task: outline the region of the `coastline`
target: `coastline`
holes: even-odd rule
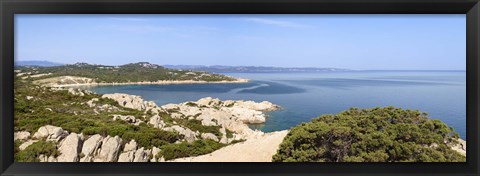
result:
[[[85,86],[89,86],[87,87],[94,86],[106,86],[127,85],[163,85],[184,84],[211,84],[226,83],[230,84],[231,83],[247,83],[251,80],[247,79],[242,79],[238,79],[233,81],[208,81],[188,80],[174,80],[176,81],[165,80],[153,82],[145,82],[147,81],[139,82],[135,82],[115,83],[95,83],[97,82],[91,83],[86,83],[66,84],[47,84],[47,86],[54,87],[68,87]]]

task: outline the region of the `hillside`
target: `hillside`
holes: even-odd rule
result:
[[[251,130],[246,124],[251,123],[265,123],[265,112],[276,110],[278,106],[265,102],[256,103],[252,101],[234,100],[221,100],[209,98],[204,98],[194,102],[158,106],[153,102],[144,100],[138,96],[116,93],[103,95],[80,89],[51,87],[35,85],[29,81],[16,77],[15,82],[14,116],[15,142],[15,162],[30,162],[34,161],[49,162],[157,162],[179,158],[196,156],[211,153],[219,148],[265,135],[261,132]]]
[[[429,119],[428,114],[415,110],[405,110],[393,107],[364,109],[352,108],[337,114],[326,114],[314,119],[310,122],[302,124],[292,128],[281,144],[277,154],[272,157],[274,162],[466,162],[466,142],[460,139],[453,129],[439,120]]]
[[[80,63],[69,65],[46,67],[33,67],[17,66],[15,69],[16,75],[23,79],[27,79],[36,83],[56,86],[54,85],[99,84],[127,83],[130,84],[150,84],[181,83],[193,83],[198,82],[202,83],[209,82],[246,82],[246,80],[231,77],[219,74],[213,74],[205,72],[184,70],[170,69],[154,64],[142,62],[117,66],[95,65],[84,63]]]

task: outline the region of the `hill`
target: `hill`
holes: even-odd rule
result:
[[[17,75],[23,79],[27,79],[39,83],[53,86],[58,85],[97,84],[119,84],[123,83],[128,84],[162,84],[169,83],[222,82],[245,82],[246,80],[239,79],[219,74],[215,74],[199,71],[194,71],[171,69],[146,62],[139,62],[118,66],[96,65],[85,63],[78,63],[59,66],[43,67],[31,67],[19,66],[15,67]]]
[[[330,114],[324,115],[314,119],[310,122],[299,125],[293,128],[283,141],[276,155],[273,156],[273,161],[278,162],[392,162],[466,162],[466,157],[464,156],[465,146],[464,141],[458,138],[458,134],[445,124],[439,120],[432,120],[428,118],[427,114],[414,110],[404,110],[399,108],[389,107],[381,108],[363,109],[353,108],[335,115]],[[460,146],[462,152],[457,152]]]

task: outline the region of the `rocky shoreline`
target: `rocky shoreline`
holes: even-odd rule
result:
[[[253,140],[259,140],[277,133],[266,133],[256,130],[250,129],[247,124],[256,123],[264,123],[267,117],[265,112],[273,111],[279,109],[279,106],[266,101],[262,102],[258,102],[239,100],[227,100],[223,101],[209,97],[203,98],[197,101],[193,101],[176,104],[169,104],[161,106],[157,106],[154,102],[144,100],[139,96],[117,93],[112,94],[104,94],[101,98],[108,98],[114,100],[121,106],[145,112],[145,114],[154,114],[150,117],[141,119],[131,115],[113,115],[112,121],[121,120],[136,126],[145,123],[155,128],[166,131],[173,131],[185,136],[182,140],[176,142],[193,142],[197,140],[209,139],[227,145],[237,141],[243,141],[251,144]],[[99,134],[89,135],[71,133],[59,127],[50,125],[46,125],[39,128],[36,132],[21,131],[15,132],[15,140],[22,142],[19,149],[23,150],[38,141],[51,141],[56,142],[57,148],[60,154],[57,156],[47,156],[41,155],[38,159],[42,162],[162,162],[166,160],[162,157],[156,156],[161,149],[154,146],[148,149],[144,147],[140,147],[135,140],[126,141],[118,136],[103,136]],[[202,126],[220,126],[220,136],[210,133],[204,133],[192,130],[184,126],[167,123],[165,119],[159,114],[166,113],[174,119],[184,119],[200,121]],[[98,97],[83,103],[96,111],[114,110],[115,107],[100,104]],[[83,96],[87,94],[92,93],[84,90],[69,88],[68,92],[74,95]],[[276,151],[275,147],[278,148],[278,144],[274,144],[273,151]],[[284,136],[277,139],[281,142]],[[271,155],[275,154],[270,150]],[[267,142],[268,146],[272,144]],[[64,88],[56,88],[60,90]]]
[[[200,140],[210,140],[227,145],[208,154],[197,156],[167,160],[161,156],[157,156],[161,150],[158,146],[142,147],[134,140],[125,140],[118,136],[102,135],[98,134],[88,135],[73,133],[56,126],[48,125],[42,126],[36,131],[15,131],[14,139],[21,142],[18,150],[24,150],[29,146],[39,141],[55,141],[59,156],[39,156],[38,160],[42,162],[163,162],[167,161],[172,162],[269,162],[278,149],[280,144],[289,132],[288,130],[267,133],[249,128],[248,124],[265,123],[267,117],[266,113],[282,108],[268,101],[258,102],[242,100],[224,100],[208,97],[193,101],[176,104],[167,104],[159,107],[152,101],[145,101],[139,96],[117,93],[101,95],[101,98],[109,98],[123,107],[133,109],[144,113],[143,118],[137,116],[116,114],[111,117],[112,121],[121,120],[137,127],[143,123],[160,130],[176,132],[184,137],[175,143],[186,142],[190,143]],[[219,127],[218,134],[203,132],[191,129],[175,122],[171,120],[195,120],[200,122],[202,126],[214,126]],[[83,103],[96,111],[116,111],[117,107],[101,103],[97,97]],[[457,144],[450,142],[449,146],[454,150],[465,156],[466,152],[466,141],[459,139]],[[94,92],[79,89],[58,87],[53,90],[67,90],[71,95],[85,96]],[[25,97],[29,100],[34,100],[36,97]],[[167,114],[170,119],[166,119],[162,114]]]
[[[246,83],[250,81],[249,79],[238,78],[234,78],[235,80],[212,81],[196,80],[166,80],[150,81],[128,82],[123,82],[103,83],[105,82],[99,83],[90,78],[71,76],[63,76],[59,77],[50,78],[34,81],[39,84],[44,85],[51,87],[66,87],[89,86],[107,86],[112,85],[110,86],[121,85],[160,85],[183,84],[199,84],[222,83]]]

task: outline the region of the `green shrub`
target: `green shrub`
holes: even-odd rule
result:
[[[191,143],[185,142],[184,142],[177,144],[170,144],[160,147],[161,150],[157,156],[158,158],[162,156],[167,160],[178,158],[194,156],[197,156],[210,153],[220,148],[225,146],[226,144],[219,143],[209,139],[207,140],[198,140]]]
[[[281,144],[277,154],[273,156],[273,161],[278,162],[446,162],[464,162],[466,158],[453,150],[444,143],[444,141],[452,141],[459,136],[444,123],[438,120],[430,120],[426,113],[422,113],[418,111],[407,110],[391,107],[384,108],[362,109],[353,108],[335,115],[323,115],[308,122],[292,128]],[[429,147],[437,145],[439,147]]]
[[[55,143],[50,141],[48,142],[41,140],[39,141],[34,143],[26,148],[26,149],[15,154],[15,161],[18,162],[38,162],[40,161],[38,157],[41,155],[58,157],[59,153]]]

